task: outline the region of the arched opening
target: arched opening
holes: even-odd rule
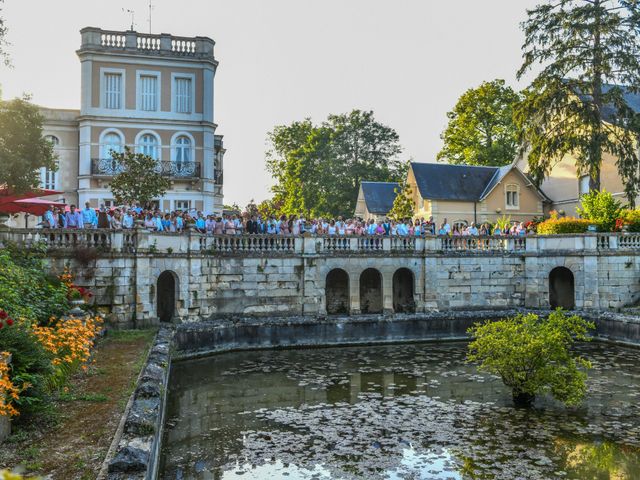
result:
[[[345,314],[349,313],[349,277],[346,271],[339,269],[333,269],[328,274],[326,278],[325,290],[326,302],[326,310],[328,314]]]
[[[373,313],[382,313],[383,306],[382,291],[382,277],[379,271],[372,268],[368,268],[361,273],[360,280],[360,306],[362,314]]]
[[[574,276],[570,269],[563,267],[556,267],[549,273],[549,298],[550,306],[554,309],[560,307],[566,309],[571,309],[575,308],[575,295]]]
[[[393,307],[395,313],[415,313],[415,303],[413,295],[414,291],[414,278],[413,273],[410,269],[404,268],[400,268],[393,274]]]
[[[164,271],[159,275],[157,282],[157,314],[161,322],[171,322],[175,315],[176,310],[177,282],[176,275],[170,271]]]

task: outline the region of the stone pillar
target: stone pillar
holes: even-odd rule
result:
[[[111,246],[113,251],[116,252],[121,252],[123,251],[124,241],[124,232],[122,231],[114,231],[111,233],[112,239]]]
[[[598,267],[598,256],[585,256],[583,259],[583,283],[582,287],[583,291],[582,300],[582,305],[579,304],[578,298],[576,298],[576,308],[593,309],[599,309],[599,290]],[[579,285],[575,285],[576,294],[580,287]],[[595,244],[595,237],[589,237],[593,238]],[[576,280],[574,275],[574,281]]]
[[[383,310],[383,314],[394,314],[393,301],[393,273],[390,271],[387,272],[381,271],[382,279]]]
[[[359,274],[353,275],[349,271],[350,299],[350,306],[349,310],[351,315],[356,315],[361,313],[360,300],[360,278]]]
[[[137,49],[137,35],[135,31],[130,30],[125,32],[125,45],[127,49]]]
[[[423,311],[438,310],[438,266],[436,258],[432,257],[425,257],[424,260],[423,285],[423,296],[422,308],[419,312]],[[417,304],[418,310],[421,306]]]
[[[168,53],[172,51],[172,41],[171,34],[163,33],[160,36],[160,47],[161,51],[166,52]]]

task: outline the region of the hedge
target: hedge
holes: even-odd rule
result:
[[[588,227],[594,224],[594,222],[590,220],[574,218],[575,217],[565,217],[561,218],[552,218],[542,222],[537,225],[537,234],[542,235],[566,234],[577,233],[584,233],[588,231]]]

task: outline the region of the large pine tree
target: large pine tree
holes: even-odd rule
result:
[[[528,18],[523,24],[526,39],[523,48],[524,62],[518,73],[518,79],[533,68],[541,69],[526,93],[525,99],[517,109],[516,118],[522,132],[532,174],[540,181],[547,175],[555,163],[568,154],[575,156],[578,174],[590,176],[590,189],[600,190],[600,174],[603,154],[608,153],[618,158],[617,166],[624,183],[629,200],[633,201],[640,187],[640,179],[637,140],[640,127],[638,116],[629,105],[625,94],[640,92],[640,0],[554,0],[528,11]]]

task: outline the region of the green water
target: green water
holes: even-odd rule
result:
[[[478,373],[474,366],[465,364],[466,345],[461,343],[439,344],[424,344],[232,353],[173,365],[160,478],[171,479],[468,479],[640,479],[640,350],[595,343],[579,347],[580,352],[594,363],[588,379],[588,398],[580,408],[568,409],[548,399],[538,399],[532,410],[514,409],[509,392],[496,377]]]

